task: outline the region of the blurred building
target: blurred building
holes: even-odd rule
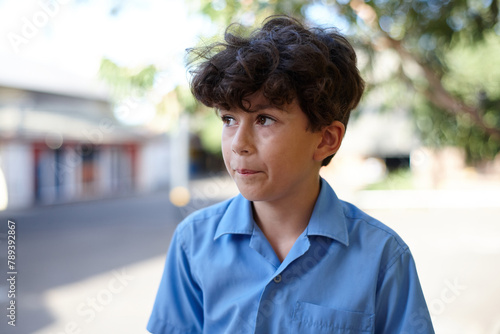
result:
[[[125,126],[116,121],[107,90],[98,83],[69,74],[59,70],[13,58],[0,59],[2,66],[0,77],[0,209],[11,208],[21,208],[37,204],[50,204],[121,195],[137,191],[146,191],[164,185],[168,180],[168,141],[166,136],[155,136],[143,130]]]

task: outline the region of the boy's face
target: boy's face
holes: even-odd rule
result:
[[[311,189],[311,182],[318,182],[322,158],[318,158],[316,152],[322,140],[322,133],[307,130],[309,124],[306,116],[296,102],[285,106],[283,110],[270,106],[267,100],[260,94],[255,94],[249,98],[253,112],[249,113],[239,109],[223,110],[219,112],[224,124],[222,135],[222,148],[223,156],[227,170],[235,181],[241,194],[250,201],[266,201],[271,202],[285,199],[289,196],[297,196]]]

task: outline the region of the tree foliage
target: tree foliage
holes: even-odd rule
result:
[[[133,68],[122,67],[118,65],[111,60],[106,58],[102,58],[99,73],[102,80],[114,89],[114,95],[118,98],[125,96],[136,95],[141,95],[153,86],[155,77],[158,70],[153,64],[143,68]]]
[[[424,144],[431,146],[453,145],[463,147],[471,162],[493,158],[500,150],[500,50],[499,0],[283,0],[187,0],[192,10],[205,14],[222,30],[231,23],[236,22],[249,29],[260,24],[264,18],[274,14],[286,14],[301,18],[314,25],[338,26],[353,41],[359,52],[361,69],[368,82],[368,95],[383,95],[384,101],[379,109],[405,108],[411,111]],[[103,60],[102,73],[114,86],[127,85],[140,88],[149,87],[155,71],[154,66],[132,73],[126,69],[121,69],[108,60]],[[194,107],[192,101],[186,103],[191,111]]]
[[[500,150],[500,59],[498,53],[500,47],[499,0],[328,0],[318,1],[296,0],[289,1],[271,0],[201,0],[201,10],[221,27],[235,21],[249,27],[260,24],[263,18],[273,14],[286,14],[302,18],[315,24],[340,25],[355,43],[366,60],[363,71],[372,93],[379,93],[383,86],[396,87],[398,98],[385,102],[385,108],[401,107],[401,102],[413,112],[424,143],[431,146],[456,145],[464,148],[470,161],[475,161],[493,158]],[[397,56],[385,71],[385,75],[377,74],[388,54]]]

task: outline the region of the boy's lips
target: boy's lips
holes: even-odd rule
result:
[[[235,171],[237,174],[244,175],[253,175],[259,173],[259,171],[247,169],[235,169]]]

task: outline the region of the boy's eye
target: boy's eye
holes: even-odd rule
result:
[[[259,115],[257,118],[257,122],[259,125],[266,126],[272,125],[275,121],[275,120],[268,116],[263,115]]]
[[[230,116],[224,115],[225,116],[221,116],[222,121],[224,125],[229,126],[233,125],[235,124],[235,120],[234,118]]]

